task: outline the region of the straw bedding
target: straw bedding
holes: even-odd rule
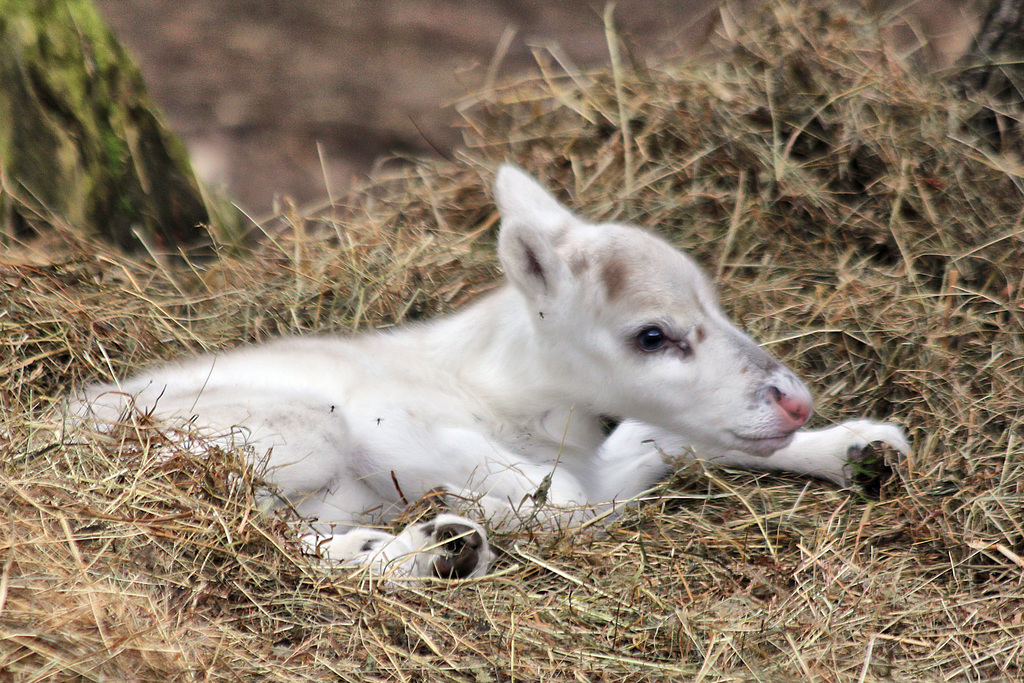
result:
[[[550,73],[497,90],[465,107],[466,144],[458,160],[378,173],[367,188],[330,208],[304,216],[292,211],[265,225],[258,247],[223,249],[219,260],[189,268],[128,259],[53,223],[65,246],[60,257],[31,262],[12,251],[0,269],[0,501],[0,680],[441,680],[726,681],[1020,680],[1024,666],[1024,259],[1021,146],[1012,112],[997,146],[964,124],[988,106],[909,72],[862,19],[815,5],[773,5],[715,58],[693,68],[642,68],[622,65],[582,78]],[[365,329],[450,311],[492,285],[498,274],[492,253],[497,219],[486,188],[497,160],[523,163],[590,219],[634,221],[651,226],[692,252],[721,283],[723,303],[733,317],[806,378],[817,394],[817,425],[859,416],[894,419],[909,428],[915,452],[903,462],[881,452],[863,491],[696,466],[683,469],[645,504],[620,519],[576,532],[529,532],[495,537],[502,554],[495,576],[409,590],[380,586],[355,572],[324,569],[297,548],[295,518],[259,513],[260,469],[163,424],[139,424],[99,435],[61,421],[58,403],[71,385],[123,374],[150,361],[256,341],[284,332]]]

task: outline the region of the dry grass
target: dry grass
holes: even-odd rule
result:
[[[713,64],[674,73],[620,68],[585,82],[551,76],[509,87],[466,111],[467,147],[462,162],[394,173],[323,216],[283,216],[260,248],[188,272],[133,262],[66,232],[67,259],[38,266],[6,262],[0,271],[0,406],[4,411],[0,447],[0,680],[441,680],[726,681],[1020,680],[1024,673],[1024,247],[1021,158],[985,146],[962,124],[983,107],[903,71],[867,25],[812,8],[775,6]],[[647,504],[596,534],[528,533],[496,539],[505,553],[493,578],[420,590],[389,590],[315,565],[297,551],[288,519],[259,516],[253,493],[260,481],[234,454],[199,447],[155,424],[107,437],[65,428],[52,410],[70,384],[122,374],[150,360],[265,338],[283,331],[359,328],[426,316],[454,307],[493,283],[495,214],[484,190],[494,161],[513,158],[540,175],[591,218],[635,220],[663,231],[720,277],[726,309],[816,387],[820,424],[855,416],[889,417],[909,426],[916,450],[872,496],[792,479],[690,467]]]

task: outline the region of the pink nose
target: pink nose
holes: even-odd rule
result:
[[[775,386],[769,386],[768,391],[769,398],[779,409],[780,414],[794,430],[803,425],[808,420],[813,406],[807,398],[800,396],[795,396],[787,394]]]

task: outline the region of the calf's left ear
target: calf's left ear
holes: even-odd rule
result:
[[[555,247],[555,241],[578,220],[572,213],[534,179],[517,167],[505,164],[500,168],[494,183],[495,200],[502,218],[498,246],[498,254],[506,276],[518,289],[531,299],[540,301],[557,297],[572,280],[570,269]]]

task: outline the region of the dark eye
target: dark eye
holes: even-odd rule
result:
[[[649,326],[644,328],[636,335],[635,340],[636,345],[642,350],[646,352],[654,352],[664,347],[668,340],[663,330],[657,326]]]

